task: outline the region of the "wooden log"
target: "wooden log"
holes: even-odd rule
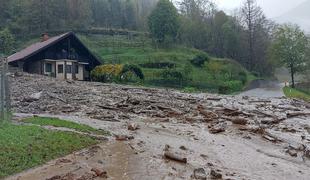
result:
[[[222,99],[222,98],[208,97],[207,100],[212,101],[221,101]]]
[[[287,118],[291,118],[301,116],[310,116],[310,113],[298,112],[294,112],[296,113],[287,113]]]
[[[271,100],[252,100],[254,101],[249,101],[249,103],[271,103]]]
[[[177,161],[183,163],[187,163],[187,159],[186,157],[182,157],[181,155],[174,153],[168,150],[164,152],[164,157],[171,160]]]

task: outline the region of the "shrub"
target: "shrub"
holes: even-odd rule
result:
[[[219,93],[222,94],[229,94],[229,93],[238,91],[242,90],[243,85],[241,81],[235,80],[233,81],[227,81],[223,83],[223,84],[219,86]]]
[[[239,72],[238,75],[238,80],[240,80],[241,81],[243,85],[245,85],[247,81],[247,76],[246,72],[242,71],[243,72]]]
[[[180,81],[183,80],[183,76],[182,72],[179,71],[174,69],[166,69],[162,72],[161,76],[165,79],[175,79]]]
[[[98,66],[91,72],[91,76],[93,80],[103,82],[116,82],[121,81],[127,79],[126,76],[126,74],[131,72],[131,73],[135,74],[138,78],[143,79],[144,79],[144,75],[142,71],[138,66],[129,64],[124,65],[120,64],[107,64],[105,65]]]
[[[190,61],[194,66],[198,67],[202,67],[206,61],[207,62],[209,59],[210,58],[206,55],[204,54],[200,54],[195,57],[195,58]]]
[[[222,64],[218,61],[210,61],[208,64],[207,68],[210,72],[211,73],[214,80],[218,78],[217,77],[220,73],[221,72],[223,67],[222,68]]]
[[[104,65],[98,66],[93,70],[92,70],[91,74],[91,78],[96,81],[105,82],[109,82],[116,81],[120,80],[120,76],[124,66],[121,64],[108,64]]]
[[[134,73],[136,76],[142,80],[144,79],[144,75],[141,69],[136,65],[131,64],[127,64],[123,66],[123,71],[122,69],[121,75],[123,76],[125,73],[130,72]]]
[[[197,88],[193,87],[185,87],[183,90],[183,92],[188,93],[194,93],[198,91]]]

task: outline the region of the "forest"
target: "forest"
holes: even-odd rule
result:
[[[294,25],[280,25],[266,18],[262,9],[257,4],[255,0],[245,0],[242,6],[230,15],[221,10],[210,0],[181,0],[172,2],[168,0],[43,0],[0,0],[0,26],[1,48],[2,54],[10,54],[18,49],[18,44],[24,39],[28,39],[41,33],[46,32],[69,31],[80,31],[92,33],[91,30],[114,29],[125,31],[143,32],[147,39],[151,39],[149,44],[156,49],[167,49],[179,46],[196,49],[213,57],[231,59],[236,61],[256,77],[271,77],[276,67],[284,65],[288,67],[293,75],[298,71],[308,69],[308,63],[309,43],[309,39],[301,29]],[[305,41],[294,47],[299,50],[296,56],[298,60],[283,61],[283,56],[293,56],[289,54],[281,53],[281,44],[289,42],[282,38],[281,34],[298,32],[300,41]],[[292,77],[293,85],[295,79]]]

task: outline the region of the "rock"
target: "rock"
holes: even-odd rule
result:
[[[297,157],[297,155],[298,155],[296,150],[290,149],[286,151],[289,155],[293,157]]]
[[[195,169],[193,175],[192,176],[194,179],[205,180],[207,179],[207,175],[206,171],[202,168],[197,168],[199,169]]]
[[[15,72],[14,75],[15,77],[19,77],[23,76],[23,72],[19,71]]]
[[[118,141],[126,141],[134,139],[134,137],[133,136],[121,135],[115,135],[115,139]]]
[[[209,132],[213,134],[217,134],[223,132],[227,131],[226,130],[225,126],[222,124],[218,124],[214,126],[212,126],[209,128]]]
[[[185,151],[188,150],[185,146],[180,146],[180,149]]]
[[[58,160],[57,159],[56,164],[68,163],[71,163],[72,161],[68,159],[63,158]]]
[[[22,100],[25,102],[30,102],[39,101],[42,95],[42,92],[38,92],[40,93],[34,93],[29,96],[30,97],[26,97]]]
[[[131,124],[128,124],[128,130],[133,131],[135,131],[139,129],[140,128],[138,124],[133,123],[129,123]]]
[[[95,173],[97,177],[107,178],[107,172],[101,169],[96,168],[92,168],[91,171]]]
[[[214,170],[211,170],[210,174],[212,179],[222,179],[222,174],[219,173]]]

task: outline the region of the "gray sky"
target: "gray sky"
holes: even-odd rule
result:
[[[272,18],[279,16],[293,8],[297,6],[301,3],[307,0],[257,0],[259,6],[260,5],[262,7],[267,17]],[[217,4],[219,8],[224,10],[227,12],[228,12],[233,9],[240,7],[244,1],[245,0],[214,0]]]

